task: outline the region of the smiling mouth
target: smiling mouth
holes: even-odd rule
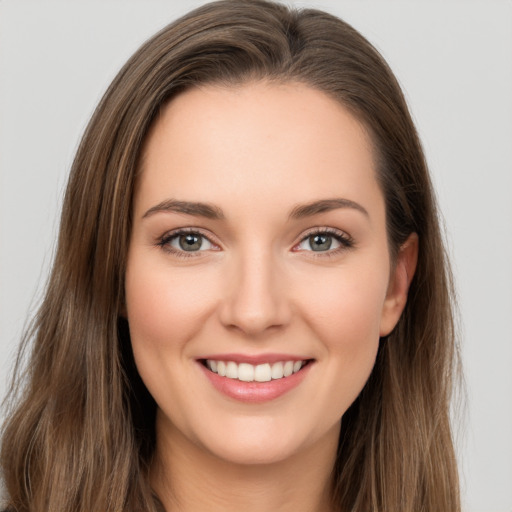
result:
[[[226,378],[236,380],[243,382],[270,382],[268,381],[283,379],[299,372],[313,360],[285,361],[254,365],[247,363],[237,363],[233,361],[224,361],[209,359],[201,361],[204,366],[212,372]]]

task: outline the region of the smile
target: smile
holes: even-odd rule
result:
[[[306,360],[293,361],[293,360],[259,364],[255,365],[248,363],[237,363],[233,361],[226,361],[207,359],[204,364],[210,371],[219,375],[219,376],[244,382],[267,382],[288,377],[300,371],[302,367],[306,365],[308,361]]]
[[[198,365],[214,388],[223,395],[241,402],[250,403],[257,403],[268,402],[288,393],[298,386],[310,372],[316,360],[296,357],[284,354],[263,354],[255,356],[236,354],[221,354],[214,356],[213,354],[197,360]]]

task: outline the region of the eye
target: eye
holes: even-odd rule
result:
[[[212,246],[211,242],[204,237],[198,233],[184,233],[182,234],[178,234],[172,237],[169,244],[176,249],[191,252],[210,249]]]
[[[192,255],[184,253],[195,253],[214,249],[218,248],[206,236],[196,231],[184,231],[183,230],[164,235],[157,244],[167,251],[178,255],[185,256]]]
[[[342,232],[337,230],[330,230],[322,229],[310,233],[302,239],[300,243],[295,246],[295,249],[301,251],[326,252],[333,253],[343,249],[352,247],[353,243],[350,237],[346,235]]]
[[[299,244],[299,248],[303,250],[310,250],[318,252],[321,251],[327,251],[331,249],[334,249],[340,246],[340,243],[334,239],[331,234],[317,234],[311,235],[305,239]]]

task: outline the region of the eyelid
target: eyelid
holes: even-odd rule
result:
[[[293,245],[292,251],[314,253],[314,257],[332,255],[345,250],[353,248],[355,242],[353,238],[346,232],[337,228],[317,226],[309,229],[302,233],[299,240]],[[318,234],[326,234],[337,239],[341,246],[337,248],[325,251],[308,251],[297,248],[300,244],[310,237]]]
[[[179,257],[197,257],[202,255],[202,253],[213,250],[215,251],[220,250],[220,245],[212,234],[200,228],[190,226],[188,227],[183,227],[174,229],[167,232],[157,238],[155,245],[159,247],[163,250]],[[193,251],[184,251],[171,246],[169,243],[172,239],[183,234],[198,234],[209,242],[214,247],[205,250]]]

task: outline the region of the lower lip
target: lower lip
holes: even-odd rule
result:
[[[227,396],[242,402],[251,403],[260,403],[273,400],[285,394],[298,386],[306,376],[312,365],[311,361],[299,371],[289,376],[265,382],[245,382],[235,379],[220,376],[206,368],[201,362],[197,362],[209,380],[218,391]]]

